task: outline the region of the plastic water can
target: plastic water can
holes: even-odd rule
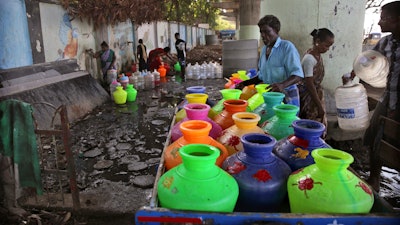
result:
[[[109,69],[111,70],[107,70],[107,83],[111,83],[114,79],[117,79],[117,70],[113,69]]]
[[[115,79],[111,82],[110,87],[110,91],[111,99],[114,100],[113,95],[114,91],[115,91],[117,86],[121,86],[121,84]]]
[[[122,86],[117,86],[115,91],[113,92],[114,102],[119,105],[121,104],[125,104],[127,99],[127,92],[124,90],[123,90]]]
[[[335,97],[337,113],[338,123],[340,128],[344,130],[359,130],[366,129],[369,125],[369,110],[368,105],[367,94],[366,90],[362,84],[354,84],[351,82],[348,83],[335,89]]]
[[[129,85],[129,78],[128,77],[124,75],[124,76],[121,77],[120,80],[121,85],[123,88],[125,90],[127,86],[128,83]]]
[[[181,70],[181,67],[179,63],[180,62],[176,62],[176,64],[174,64],[174,70],[178,72],[182,71]]]
[[[162,63],[158,69],[159,74],[160,72],[160,77],[165,77],[166,75],[166,70],[163,64]]]

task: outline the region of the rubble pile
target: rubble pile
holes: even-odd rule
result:
[[[221,63],[222,59],[222,45],[201,45],[195,47],[189,51],[187,52],[186,63],[189,64],[189,63],[194,64],[197,62],[200,64],[204,62],[208,62],[213,61]]]

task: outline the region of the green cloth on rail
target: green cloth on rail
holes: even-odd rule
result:
[[[32,187],[36,188],[36,192],[41,195],[43,193],[41,180],[36,135],[34,131],[34,123],[32,115],[32,109],[31,105],[20,101],[10,99],[12,100],[4,100],[0,102],[0,129],[1,133],[0,138],[0,154],[11,157],[14,163],[18,166],[20,186],[23,187]]]

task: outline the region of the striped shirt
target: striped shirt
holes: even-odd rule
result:
[[[386,56],[390,64],[390,69],[388,77],[387,86],[386,90],[384,94],[384,98],[389,98],[388,105],[388,110],[396,110],[399,106],[399,85],[400,63],[400,45],[399,40],[394,40],[393,35],[389,35],[382,38],[376,45],[373,49],[377,51]]]

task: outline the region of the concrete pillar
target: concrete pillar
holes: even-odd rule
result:
[[[286,0],[262,0],[261,5],[261,17],[269,13],[278,17],[281,23],[281,29],[280,34],[282,38],[292,41],[298,49],[301,56],[303,56],[305,51],[312,46],[312,38],[310,35],[311,31],[316,28],[329,28],[335,35],[335,43],[327,53],[323,54],[325,69],[325,77],[322,83],[325,91],[326,103],[326,108],[328,113],[336,113],[334,97],[334,92],[337,87],[341,85],[341,76],[351,71],[353,62],[355,58],[362,50],[363,32],[365,12],[365,0],[356,1],[350,0],[335,1],[315,0],[304,0],[300,1]]]
[[[260,1],[262,0],[240,0],[239,5],[239,9],[240,13],[239,18],[240,21],[239,36],[240,39],[258,39],[260,38],[259,29],[257,25],[258,22],[260,18]]]
[[[25,0],[0,0],[0,69],[6,69],[30,65],[33,63],[32,56],[28,27],[26,11],[25,4]]]

